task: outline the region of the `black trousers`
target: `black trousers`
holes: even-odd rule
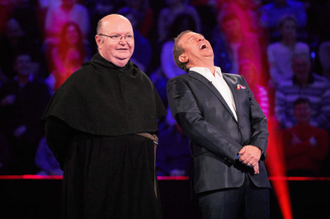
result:
[[[202,213],[203,219],[269,219],[269,188],[259,188],[254,185],[250,180],[248,175],[246,175],[244,183],[241,187],[237,188],[226,189],[218,190],[202,194],[198,198],[199,205]]]

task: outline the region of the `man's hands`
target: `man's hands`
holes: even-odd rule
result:
[[[249,166],[253,167],[254,171],[255,174],[259,174],[259,165],[258,161],[260,160],[261,156],[261,151],[258,147],[251,145],[245,145],[239,152],[239,156],[240,154],[239,160],[243,163]]]

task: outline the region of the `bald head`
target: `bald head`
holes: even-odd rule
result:
[[[132,55],[134,51],[134,39],[132,39],[134,35],[132,26],[129,20],[125,17],[121,15],[116,14],[112,14],[102,18],[99,22],[97,26],[97,33],[95,37],[99,52],[102,57],[116,65],[122,67],[126,65]]]
[[[107,22],[114,23],[120,21],[118,22],[123,21],[128,21],[130,24],[130,21],[125,17],[121,15],[117,14],[112,14],[108,15],[99,20],[98,24],[97,25],[96,34],[97,34],[101,33],[103,24]]]

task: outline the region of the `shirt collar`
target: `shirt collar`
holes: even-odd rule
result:
[[[194,71],[202,75],[207,78],[209,78],[208,76],[212,75],[213,77],[213,75],[209,69],[204,67],[192,67],[188,70],[193,71]],[[217,74],[221,77],[222,77],[222,73],[220,67],[215,66],[215,74]]]

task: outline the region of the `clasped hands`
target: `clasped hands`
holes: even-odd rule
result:
[[[258,161],[260,160],[261,156],[261,149],[255,146],[251,145],[247,145],[243,147],[239,152],[240,158],[239,156],[239,161],[249,166],[253,167],[254,171],[255,174],[259,174],[259,165]]]

